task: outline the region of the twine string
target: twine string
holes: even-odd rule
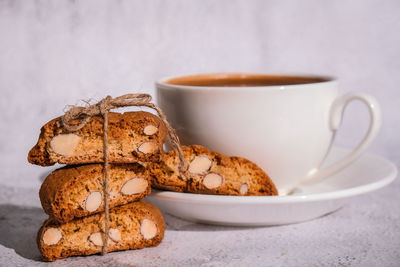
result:
[[[108,96],[97,103],[86,107],[76,106],[72,106],[61,118],[62,125],[67,131],[72,132],[80,130],[87,124],[91,117],[98,115],[102,116],[104,120],[103,126],[104,166],[104,183],[103,183],[105,210],[105,223],[104,242],[102,250],[103,255],[107,254],[109,235],[109,194],[108,190],[109,170],[108,135],[108,114],[111,109],[133,106],[145,106],[155,110],[168,131],[169,139],[174,150],[179,157],[179,172],[180,170],[182,180],[188,181],[185,175],[187,168],[187,163],[184,158],[183,152],[181,148],[179,139],[174,128],[169,124],[163,111],[157,106],[151,102],[152,98],[149,94],[127,94],[114,98]]]

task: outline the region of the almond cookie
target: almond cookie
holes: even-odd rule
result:
[[[64,224],[58,223],[51,219],[46,220],[40,229],[37,236],[37,242],[39,249],[45,260],[50,261],[75,255],[89,255],[101,252],[104,241],[104,213],[99,213],[83,218],[74,220]],[[109,231],[108,252],[121,250],[136,249],[158,245],[164,237],[165,225],[161,212],[154,206],[146,202],[140,201],[110,209],[109,224]]]
[[[56,170],[47,176],[40,189],[39,194],[44,211],[56,221],[63,223],[77,218],[104,211],[104,196],[103,194],[104,168],[102,164],[89,164],[85,165],[77,165],[67,166]],[[142,199],[150,194],[151,190],[149,173],[141,164],[109,164],[109,207],[119,206]]]
[[[161,162],[151,164],[152,186],[155,188],[180,192],[226,195],[245,195],[249,196],[264,195],[277,195],[278,193],[274,184],[265,172],[254,163],[246,159],[238,157],[229,157],[216,152],[210,151],[206,147],[196,145],[184,146],[182,148],[185,158],[189,165],[186,175],[187,181],[182,178],[178,168],[179,160],[174,151],[171,151],[165,154]]]
[[[95,116],[90,118],[87,124],[81,129],[74,132],[69,132],[62,127],[60,117],[52,120],[42,127],[39,139],[37,143],[30,151],[28,157],[28,161],[33,164],[44,166],[50,166],[56,163],[67,164],[100,163],[104,161],[103,146],[103,118],[100,116]],[[143,161],[153,161],[158,160],[162,151],[162,147],[167,135],[167,129],[159,118],[151,113],[139,111],[140,112],[113,113],[109,112],[108,132],[109,162],[120,163],[127,163]],[[70,123],[78,123],[78,121],[73,121]]]

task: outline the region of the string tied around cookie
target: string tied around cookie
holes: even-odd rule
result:
[[[101,115],[104,120],[103,124],[104,168],[104,184],[105,222],[104,244],[102,251],[103,255],[107,253],[109,232],[109,195],[108,191],[109,169],[108,140],[108,136],[107,132],[108,126],[108,114],[111,109],[133,106],[144,106],[155,110],[168,131],[168,134],[172,147],[179,158],[179,170],[183,179],[187,180],[185,173],[187,169],[187,163],[184,158],[183,152],[180,145],[180,141],[174,128],[169,123],[163,111],[157,106],[151,102],[152,98],[149,94],[128,94],[113,98],[109,95],[95,104],[84,107],[78,106],[70,106],[70,108],[61,118],[62,125],[68,132],[74,132],[83,128],[89,121],[91,117]]]

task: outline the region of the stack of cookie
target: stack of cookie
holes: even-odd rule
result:
[[[39,231],[37,240],[40,251],[45,259],[50,261],[74,255],[88,255],[101,252],[104,244],[105,219],[104,212],[104,177],[103,118],[99,116],[92,116],[84,127],[71,133],[65,130],[58,117],[42,127],[38,142],[29,152],[28,161],[33,164],[48,166],[58,163],[68,165],[52,172],[42,184],[39,194],[43,209],[49,216]],[[162,147],[167,135],[167,130],[161,120],[155,115],[145,112],[128,112],[123,114],[108,113],[108,125],[109,185],[109,226],[108,251],[143,248],[158,245],[163,239],[165,228],[163,217],[157,208],[141,200],[151,192],[151,172],[146,166],[150,162],[161,162]]]
[[[140,200],[150,194],[151,186],[160,189],[182,192],[208,194],[254,196],[277,195],[277,189],[267,174],[254,163],[244,158],[226,156],[198,145],[184,146],[179,149],[164,153],[163,148],[168,132],[163,121],[159,117],[147,112],[128,112],[123,114],[117,113],[108,113],[107,136],[109,165],[108,172],[109,233],[107,251],[134,249],[157,245],[162,241],[165,229],[163,217],[157,208]],[[28,159],[30,163],[45,166],[49,166],[58,163],[68,165],[51,173],[44,181],[39,193],[43,209],[49,216],[39,231],[37,240],[39,248],[44,258],[51,261],[74,255],[88,255],[101,252],[104,244],[105,221],[104,184],[104,120],[101,115],[90,117],[84,126],[78,130],[70,132],[63,127],[60,118],[56,118],[42,127],[38,142],[29,153]],[[187,164],[187,169],[182,172],[183,157]],[[72,125],[79,124],[78,120],[68,122]]]

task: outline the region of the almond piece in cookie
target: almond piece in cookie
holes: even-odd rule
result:
[[[120,230],[119,230],[116,228],[111,228],[109,231],[109,237],[110,237],[112,241],[117,242],[119,242],[121,239],[121,234]]]
[[[249,188],[247,184],[248,183],[245,183],[241,185],[239,191],[241,195],[246,195],[248,191],[248,187]]]
[[[138,151],[144,154],[150,154],[155,153],[158,149],[158,145],[156,143],[152,142],[145,142],[141,144],[140,144],[138,148]]]
[[[188,171],[193,174],[201,174],[206,172],[210,169],[212,165],[212,161],[210,160],[208,156],[204,155],[200,155],[202,156],[195,156],[193,160],[190,163]]]
[[[158,129],[156,126],[152,125],[147,125],[146,127],[145,125],[143,132],[144,134],[149,136],[153,135],[157,133]]]
[[[206,188],[210,189],[214,189],[220,187],[223,183],[223,179],[221,175],[214,173],[210,173],[206,175],[205,175],[203,179],[203,184]]]
[[[89,212],[93,212],[97,210],[100,206],[102,202],[102,195],[100,192],[96,191],[95,192],[91,192],[86,199],[85,204],[85,209]]]
[[[52,138],[50,142],[50,147],[53,151],[53,152],[62,156],[69,157],[73,155],[75,151],[76,146],[77,146],[81,139],[80,137],[74,134],[61,134]]]
[[[148,188],[149,184],[147,179],[138,177],[139,178],[134,178],[127,181],[122,187],[120,191],[122,194],[127,195],[139,194],[145,192]]]
[[[92,233],[89,237],[89,241],[95,245],[96,246],[101,246],[99,247],[103,246],[104,242],[103,241],[103,234],[100,232],[94,232],[96,233]]]
[[[157,233],[157,227],[155,223],[151,220],[146,218],[142,221],[140,230],[142,235],[145,239],[151,239],[155,237]]]
[[[62,233],[61,232],[58,228],[50,227],[51,228],[47,228],[43,235],[43,240],[44,244],[49,245],[47,246],[55,245],[60,241],[62,237]]]

